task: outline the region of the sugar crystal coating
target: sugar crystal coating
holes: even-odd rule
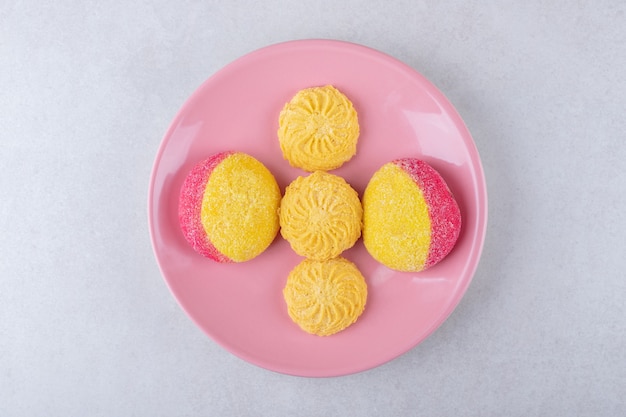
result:
[[[209,177],[216,166],[233,152],[221,152],[210,157],[195,165],[188,174],[183,183],[179,199],[179,208],[178,210],[180,226],[184,236],[193,249],[204,256],[222,263],[233,261],[218,251],[208,238],[204,229],[200,215],[203,197]]]
[[[392,269],[415,272],[429,268],[442,260],[452,250],[460,233],[461,219],[459,208],[447,185],[439,173],[425,162],[415,158],[403,158],[383,165],[372,177],[366,188],[363,199],[364,215],[363,242],[368,252],[377,260]]]
[[[242,152],[224,152],[213,156],[202,162],[192,169],[183,185],[179,202],[179,218],[183,234],[194,249],[203,255],[219,262],[244,262],[257,256],[269,246],[278,232],[278,208],[281,196],[279,188],[272,174],[261,162]]]

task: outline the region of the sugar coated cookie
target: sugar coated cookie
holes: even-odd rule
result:
[[[363,196],[364,219],[363,238],[364,244],[369,253],[378,261],[394,270],[415,272],[429,268],[443,259],[451,251],[457,240],[461,227],[461,215],[458,205],[441,175],[425,162],[414,158],[403,158],[383,165],[370,179]]]
[[[354,323],[364,310],[367,298],[367,285],[361,273],[353,263],[343,258],[339,257],[326,261],[304,260],[293,269],[289,275],[283,293],[291,319],[307,332],[322,336],[327,336],[339,332]]]
[[[336,257],[345,250],[353,246],[361,235],[363,210],[357,192],[341,177],[321,171],[317,171],[305,177],[299,177],[288,186],[280,206],[279,215],[282,236],[289,242],[293,250],[301,256],[317,260],[324,260]]]
[[[242,262],[252,259],[264,251],[274,239],[279,230],[278,212],[281,196],[280,190],[273,175],[263,164],[251,156],[244,153],[231,151],[216,154],[196,165],[189,173],[182,186],[179,202],[179,220],[182,231],[189,244],[199,253],[218,262]]]
[[[337,168],[354,156],[356,152],[357,141],[359,136],[359,126],[357,113],[349,99],[332,85],[309,88],[299,91],[284,107],[280,113],[278,135],[280,146],[285,159],[293,166],[310,172],[318,170],[328,171]]]

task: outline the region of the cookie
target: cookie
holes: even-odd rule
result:
[[[415,158],[403,158],[383,165],[370,179],[363,196],[364,221],[363,232],[363,242],[370,255],[381,263],[395,270],[415,272],[424,270],[433,266],[446,257],[455,245],[461,230],[461,214],[457,203],[441,175],[427,163]]]
[[[180,226],[185,238],[194,250],[203,255],[218,262],[243,262],[252,259],[260,254],[272,243],[279,230],[278,211],[281,198],[280,190],[272,173],[260,162],[251,156],[241,152],[228,151],[216,154],[197,164],[188,174],[181,188],[178,213]]]
[[[360,130],[357,113],[351,101],[342,93],[331,85],[320,87],[314,87],[300,90],[284,107],[280,113],[278,135],[280,145],[284,158],[293,166],[311,172],[318,170],[328,171],[339,167],[355,155]]]
[[[357,192],[341,177],[321,171],[317,171],[307,176],[295,179],[286,189],[280,205],[279,216],[281,234],[290,244],[293,250],[299,255],[316,260],[324,260],[336,257],[345,250],[353,246],[361,235],[363,210]]]
[[[367,301],[367,284],[357,267],[351,262],[341,257],[325,261],[318,261],[305,259],[290,272],[283,293],[289,316],[300,328],[309,333],[321,336],[328,336],[343,330],[354,323],[363,312]]]

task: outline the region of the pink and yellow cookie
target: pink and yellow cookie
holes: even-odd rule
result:
[[[322,336],[328,336],[343,330],[355,322],[364,310],[367,299],[367,283],[355,264],[341,257],[329,260],[321,261],[305,259],[290,272],[283,293],[290,318],[306,332]]]
[[[364,220],[363,239],[366,249],[377,261],[395,270],[417,272],[431,267],[446,257],[455,245],[461,229],[461,214],[457,203],[444,180],[438,172],[424,161],[414,158],[403,158],[383,165],[370,179],[363,196]]]
[[[272,243],[279,230],[278,209],[281,198],[280,190],[272,173],[260,162],[251,156],[241,152],[228,151],[216,154],[199,163],[190,171],[183,184],[179,200],[179,220],[182,231],[189,244],[199,253],[218,262],[243,262],[258,256]]]

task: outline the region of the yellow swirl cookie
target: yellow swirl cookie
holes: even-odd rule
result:
[[[321,171],[317,171],[306,177],[299,177],[286,188],[279,211],[279,218],[282,236],[288,241],[295,252],[302,256],[317,260],[327,260],[337,256],[347,249],[353,246],[361,234],[363,209],[357,193],[343,178]]]
[[[292,320],[300,326],[304,331],[321,336],[327,336],[339,332],[354,323],[364,310],[367,298],[367,285],[361,273],[353,263],[340,257],[326,261],[304,260],[292,270],[288,277],[283,293],[288,309],[288,313]]]
[[[281,149],[286,160],[293,166],[312,172],[318,170],[328,171],[337,168],[350,159],[356,154],[356,147],[359,134],[359,127],[357,114],[350,100],[332,85],[309,88],[300,91],[285,105],[280,114],[278,136]]]

